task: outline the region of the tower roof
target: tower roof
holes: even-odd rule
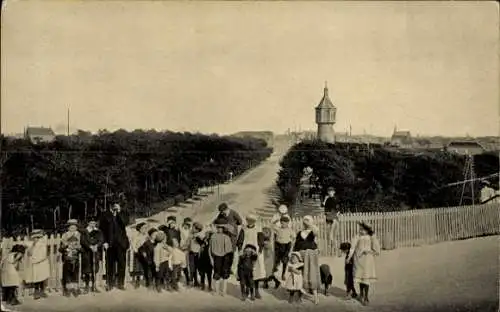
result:
[[[335,108],[335,107],[330,99],[328,93],[328,89],[327,84],[325,81],[324,93],[323,97],[320,102],[316,108]]]

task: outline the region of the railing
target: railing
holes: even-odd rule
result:
[[[488,235],[496,235],[500,233],[499,223],[500,219],[500,203],[482,205],[390,212],[364,213],[353,213],[341,215],[339,222],[338,242],[350,241],[356,234],[358,230],[358,222],[363,221],[369,223],[373,228],[380,241],[383,250],[389,250],[398,248],[424,245],[447,241],[463,239]],[[47,284],[48,291],[57,291],[61,290],[62,266],[61,256],[58,250],[61,240],[60,235],[48,237],[49,258],[51,274]],[[330,225],[327,225],[323,216],[315,216],[314,221],[319,230],[318,244],[322,256],[333,256],[335,252],[329,239]],[[27,238],[3,238],[1,244],[2,254],[6,255],[10,247],[15,243],[23,243]],[[96,278],[98,287],[104,286],[103,276],[105,261],[103,256]],[[127,261],[126,280],[130,281],[130,270],[133,266],[133,257],[130,250],[127,254]],[[300,218],[294,218],[291,225],[296,232],[302,227]],[[261,220],[261,226],[269,226],[269,220]],[[26,294],[29,292],[21,290],[20,295]]]

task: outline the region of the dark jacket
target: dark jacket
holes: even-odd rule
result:
[[[110,247],[115,247],[127,250],[131,246],[126,232],[126,227],[129,223],[129,215],[124,211],[122,210],[114,217],[111,211],[106,211],[102,216],[100,222],[100,228],[102,231],[104,243],[108,243]]]
[[[86,229],[81,231],[81,244],[82,248],[81,263],[81,269],[83,274],[97,273],[96,269],[102,254],[103,235],[101,231],[97,229],[91,232]],[[93,253],[90,246],[95,246],[93,245],[97,246],[97,252]]]
[[[253,271],[255,263],[257,260],[257,254],[253,253],[251,254],[243,254],[239,256],[239,260],[237,266],[237,276],[239,280],[244,280],[246,276],[247,278],[251,280],[253,279]]]
[[[175,239],[176,239],[179,244],[180,242],[180,230],[178,230],[178,229],[165,226],[160,229],[165,233],[166,237],[166,241],[167,245],[172,246],[172,240]]]

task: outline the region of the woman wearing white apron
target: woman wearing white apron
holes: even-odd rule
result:
[[[258,252],[258,257],[253,271],[253,275],[255,294],[255,299],[260,299],[261,297],[258,286],[260,281],[264,281],[266,278],[265,264],[264,259],[264,255],[262,249],[264,242],[264,236],[259,226],[256,225],[257,216],[253,215],[248,215],[246,218],[246,226],[242,228],[240,232],[237,240],[237,244],[238,250],[242,250],[243,247],[247,245],[251,245],[255,246]]]

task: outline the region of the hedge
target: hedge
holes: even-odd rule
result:
[[[187,133],[163,132],[137,130],[132,132],[120,130],[112,133],[103,130],[95,135],[81,131],[77,135],[56,137],[54,142],[33,144],[26,140],[1,137],[2,164],[1,180],[2,186],[2,231],[13,234],[32,226],[54,231],[70,217],[82,220],[103,210],[105,193],[107,203],[118,201],[138,217],[153,214],[152,208],[156,203],[163,202],[177,203],[193,196],[199,188],[225,182],[230,171],[236,177],[269,157],[272,151],[263,140]]]
[[[419,150],[401,150],[389,149],[377,144],[343,143],[330,144],[319,141],[303,141],[293,146],[282,160],[277,182],[281,195],[281,201],[291,206],[296,202],[301,186],[301,180],[305,168],[309,167],[313,170],[314,188],[320,190],[323,197],[327,187],[332,186],[336,189],[337,196],[342,210],[354,212],[398,210],[458,206],[461,198],[462,185],[448,187],[447,184],[464,180],[464,168],[467,157],[453,153]],[[492,153],[473,156],[476,177],[482,177],[499,172],[499,157]],[[472,204],[470,184],[468,184],[462,204]],[[480,197],[480,183],[475,183],[474,196],[477,202]],[[490,180],[494,188],[498,189],[498,177]]]

